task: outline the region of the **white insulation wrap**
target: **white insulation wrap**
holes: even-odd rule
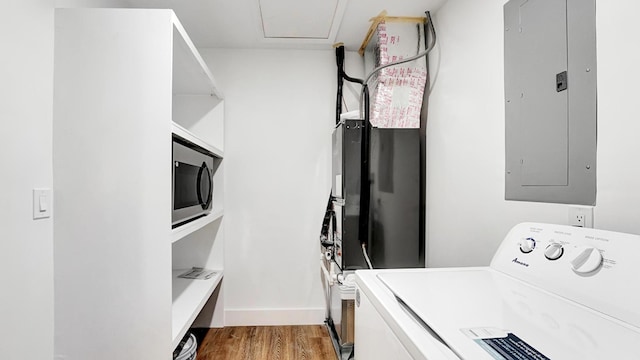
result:
[[[373,126],[383,128],[420,128],[420,116],[427,76],[427,64],[425,56],[416,60],[383,69],[375,75],[369,83],[371,91],[370,104],[370,121]],[[377,23],[364,51],[365,72],[370,73],[374,68],[413,56],[425,50],[424,25],[423,21],[393,20],[389,18],[384,18]]]

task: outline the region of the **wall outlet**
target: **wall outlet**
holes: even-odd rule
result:
[[[568,224],[572,226],[581,227],[593,228],[593,207],[585,206],[569,206],[568,213]]]

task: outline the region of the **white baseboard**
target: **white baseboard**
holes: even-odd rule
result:
[[[281,325],[310,325],[323,324],[325,320],[325,308],[313,308],[311,309],[226,309],[224,318],[225,326],[258,326]]]

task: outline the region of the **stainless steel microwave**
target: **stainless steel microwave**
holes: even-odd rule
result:
[[[183,139],[177,135],[173,135],[172,168],[172,229],[204,216],[211,212],[213,200],[213,186],[214,156],[206,150]]]

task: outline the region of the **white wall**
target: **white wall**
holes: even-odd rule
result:
[[[437,13],[434,20],[438,33],[438,44],[431,60],[433,80],[427,136],[427,206],[428,266],[450,266],[487,265],[500,242],[510,227],[521,221],[535,221],[567,224],[568,205],[504,201],[503,25],[502,8],[504,1],[449,0]],[[630,1],[611,3],[599,1],[597,6],[598,56],[598,189],[594,220],[595,227],[617,231],[640,233],[640,222],[634,218],[639,197],[640,167],[634,160],[634,154],[640,154],[640,143],[635,139],[640,132],[633,86],[640,78],[637,66],[640,54],[634,44],[633,14],[640,10],[640,5]]]
[[[324,304],[319,269],[319,233],[331,185],[331,132],[335,123],[335,86],[336,69],[333,51],[208,49],[201,51],[225,95],[225,300],[226,325],[321,323],[324,319]]]
[[[46,0],[22,0],[3,3],[3,19],[0,23],[0,41],[2,45],[0,75],[0,120],[2,126],[0,146],[0,231],[0,283],[2,287],[0,298],[0,353],[2,358],[52,359],[53,350],[53,240],[51,219],[32,220],[32,189],[36,187],[52,188],[52,167],[51,144],[53,76],[53,4]]]
[[[636,1],[604,1],[597,1],[598,93],[598,152],[597,205],[595,209],[595,223],[597,227],[619,231],[640,234],[640,222],[638,216],[638,206],[640,206],[640,161],[636,160],[640,152],[640,142],[638,138],[640,128],[637,85],[640,81],[640,49],[637,45],[638,30],[634,25],[637,20],[636,15],[640,10],[640,3]]]

